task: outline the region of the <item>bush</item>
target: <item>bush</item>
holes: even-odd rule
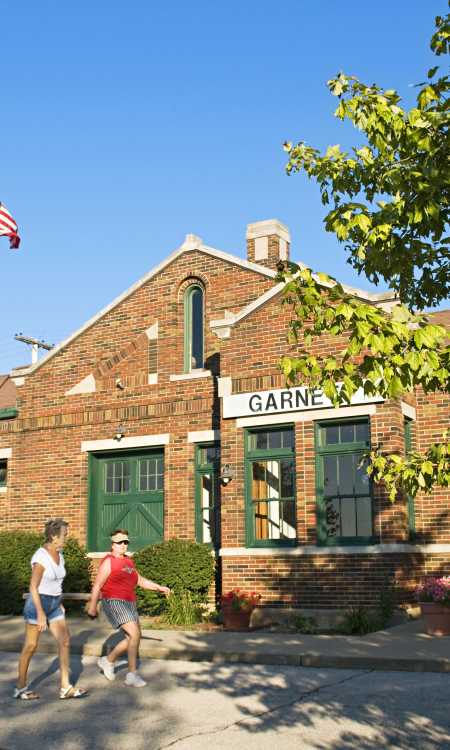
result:
[[[191,591],[187,590],[180,593],[173,593],[167,599],[165,611],[163,615],[163,621],[170,625],[190,626],[201,621],[203,608],[202,606],[193,602]]]
[[[349,635],[365,635],[379,629],[378,618],[364,606],[357,607],[353,607],[345,612],[341,628],[343,633]]]
[[[0,532],[0,614],[21,614],[23,607],[23,594],[28,591],[31,573],[30,562],[32,555],[43,543],[43,536],[37,533],[18,531],[11,532]],[[85,555],[85,550],[74,538],[68,538],[63,552],[65,559],[67,574],[64,583],[64,591],[87,592],[90,588],[90,561]]]
[[[143,577],[151,579],[159,584],[169,586],[176,595],[189,590],[194,605],[200,605],[206,603],[209,589],[214,575],[215,564],[209,546],[194,542],[175,539],[146,547],[141,550],[134,555],[134,561],[139,572]],[[167,600],[158,593],[137,588],[137,602],[139,610],[142,614],[154,615],[159,614],[167,608]]]
[[[302,615],[298,614],[292,618],[292,623],[298,632],[304,634],[317,634],[317,622],[315,618]]]

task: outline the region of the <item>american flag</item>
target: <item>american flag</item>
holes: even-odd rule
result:
[[[0,202],[0,236],[6,236],[10,238],[10,249],[18,249],[20,242],[20,238],[18,234],[18,227],[15,221],[5,205]]]

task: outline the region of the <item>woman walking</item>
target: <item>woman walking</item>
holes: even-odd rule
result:
[[[97,602],[101,595],[102,609],[113,627],[122,630],[124,637],[109,654],[98,659],[97,663],[106,678],[111,681],[115,679],[114,663],[123,653],[128,652],[128,672],[125,679],[125,685],[132,687],[143,687],[147,684],[137,672],[137,659],[141,633],[136,603],[136,586],[159,592],[167,596],[171,593],[169,588],[158,584],[141,576],[136,569],[133,560],[126,555],[129,542],[128,531],[123,529],[116,529],[111,536],[111,552],[102,561],[92,591],[91,597],[86,611],[90,617],[97,617]]]
[[[57,642],[60,668],[60,699],[81,698],[87,694],[87,690],[71,685],[69,673],[70,655],[70,637],[65,618],[65,612],[61,603],[62,593],[62,585],[66,572],[62,551],[68,532],[68,525],[63,519],[57,518],[48,521],[45,525],[44,534],[45,540],[44,545],[35,552],[31,559],[32,570],[28,596],[24,607],[25,631],[25,642],[19,660],[18,680],[13,697],[22,700],[34,700],[40,697],[37,693],[29,689],[27,679],[29,664],[38,644],[41,633],[48,628]]]

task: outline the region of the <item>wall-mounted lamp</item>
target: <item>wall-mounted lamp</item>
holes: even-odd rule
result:
[[[114,440],[120,442],[123,437],[124,437],[125,433],[125,429],[121,423],[118,427],[114,436]]]
[[[234,473],[231,468],[229,464],[224,464],[221,470],[220,477],[220,479],[223,485],[228,485],[228,484],[234,477]]]
[[[125,387],[120,377],[117,377],[115,381],[115,384],[118,389],[123,390],[124,390]]]

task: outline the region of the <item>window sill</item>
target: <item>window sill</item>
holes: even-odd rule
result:
[[[380,543],[378,539],[374,537],[340,537],[342,538],[325,539],[327,540],[317,542],[317,546],[320,548],[347,547],[358,547],[365,546],[365,547],[377,545]]]
[[[290,539],[286,540],[280,541],[271,540],[256,542],[250,542],[248,545],[249,548],[256,549],[283,549],[297,547],[299,543],[297,539]]]
[[[184,373],[179,375],[170,375],[170,381],[179,381],[196,379],[198,378],[211,377],[212,374],[210,370],[203,370],[194,370],[188,373]]]
[[[6,493],[8,488],[6,487],[8,486],[1,486],[0,489],[0,493]]]

